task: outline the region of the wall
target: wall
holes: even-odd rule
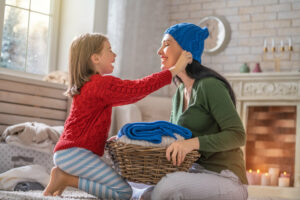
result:
[[[108,25],[108,36],[113,50],[117,54],[114,71],[113,75],[117,76],[123,79],[137,79],[155,72],[160,71],[160,58],[157,54],[157,51],[160,46],[164,30],[168,27],[169,22],[168,1],[138,0],[109,0]],[[169,95],[169,87],[165,87],[158,91],[155,95],[160,95],[165,96]]]
[[[84,33],[91,32],[99,32],[106,33],[107,17],[107,12],[108,0],[62,0],[61,3],[61,20],[60,25],[58,47],[57,66],[58,70],[68,71],[68,60],[69,48],[73,39],[77,36]]]
[[[288,53],[280,54],[276,56],[282,56],[285,61],[281,61],[281,71],[300,71],[300,0],[170,0],[170,25],[181,22],[189,22],[197,24],[203,16],[218,15],[225,16],[231,27],[231,39],[226,49],[218,54],[213,56],[203,55],[203,64],[220,72],[238,72],[241,65],[246,61],[253,70],[256,62],[260,62],[263,71],[274,71],[274,62],[264,60],[263,55],[263,50],[264,40],[268,39],[270,44],[273,37],[277,43],[275,45],[280,45],[280,40],[284,39],[287,44],[287,37],[291,37],[294,48],[290,59]],[[266,58],[273,59],[272,54],[268,54]]]

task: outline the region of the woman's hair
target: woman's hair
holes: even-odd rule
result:
[[[101,34],[97,33],[89,33],[78,36],[72,43],[69,52],[69,85],[67,90],[65,93],[66,96],[72,97],[75,95],[80,94],[80,90],[84,83],[90,80],[90,76],[96,73],[90,58],[93,54],[102,52],[103,47],[105,41],[108,41],[107,37]]]
[[[192,63],[187,65],[186,69],[185,70],[188,76],[191,78],[198,80],[208,77],[214,77],[225,83],[226,86],[228,90],[233,103],[236,107],[236,100],[234,92],[228,81],[221,75],[215,71],[202,65],[197,61],[193,59]],[[176,75],[173,79],[174,82],[177,87],[177,82],[182,83],[182,80]]]

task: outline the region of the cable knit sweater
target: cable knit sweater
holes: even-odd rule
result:
[[[136,80],[122,80],[113,76],[92,75],[90,81],[86,82],[80,90],[80,94],[74,96],[69,116],[65,122],[64,131],[55,147],[54,152],[64,149],[75,147],[84,148],[89,150],[102,157],[104,151],[104,147],[107,139],[111,121],[112,106],[117,106],[134,103],[151,93],[166,85],[171,83],[172,77],[170,70],[165,70],[158,73],[153,74],[142,79]]]

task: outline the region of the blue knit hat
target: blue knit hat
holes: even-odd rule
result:
[[[184,50],[191,52],[194,59],[201,63],[201,56],[203,52],[204,46],[204,41],[209,35],[208,29],[206,27],[202,28],[196,25],[189,23],[181,23],[172,26],[165,31],[164,34],[170,34]]]

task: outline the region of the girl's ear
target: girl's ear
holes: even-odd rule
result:
[[[100,55],[94,53],[94,54],[91,55],[91,59],[92,63],[96,64],[99,63],[100,59]]]

